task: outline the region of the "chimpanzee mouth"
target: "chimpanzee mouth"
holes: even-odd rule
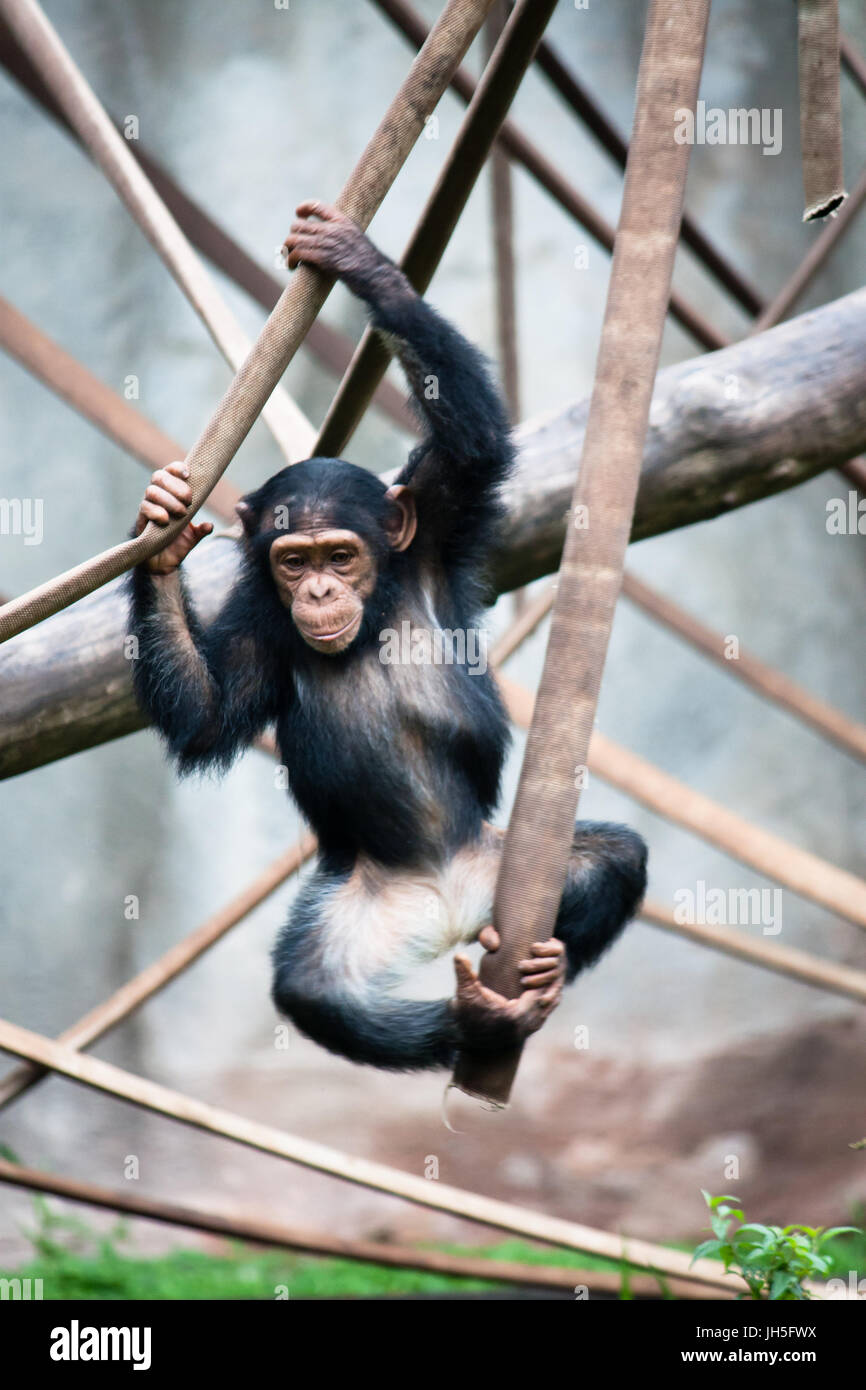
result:
[[[307,628],[301,628],[302,635],[309,643],[333,643],[350,632],[355,627],[360,626],[359,615],[355,614],[342,628],[332,632],[316,632]]]

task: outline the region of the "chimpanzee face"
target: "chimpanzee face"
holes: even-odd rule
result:
[[[376,587],[378,567],[370,546],[354,531],[324,526],[281,536],[271,544],[269,555],[270,569],[281,601],[291,614],[298,632],[310,647],[325,654],[335,654],[348,649],[360,630],[366,602]]]
[[[346,651],[361,631],[366,605],[392,552],[407,549],[417,528],[414,499],[406,486],[387,488],[373,475],[342,460],[312,459],[287,468],[237,505],[250,546],[270,572],[280,601],[289,612],[304,643],[326,656]]]

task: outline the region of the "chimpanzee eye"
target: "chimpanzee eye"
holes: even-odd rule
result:
[[[302,557],[298,555],[290,555],[284,558],[283,563],[289,568],[298,573],[304,566],[304,561]]]
[[[350,552],[346,550],[338,550],[331,553],[331,562],[338,565],[344,565],[350,563],[352,556]]]

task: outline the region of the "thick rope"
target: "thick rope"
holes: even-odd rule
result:
[[[249,338],[224,301],[213,280],[139,164],[35,0],[0,0],[1,12],[73,130],[129,210],[204,323],[228,364],[236,372],[251,348]],[[263,411],[263,418],[288,462],[307,456],[316,431],[284,389],[277,390]]]
[[[250,352],[186,459],[193,496],[191,512],[164,528],[149,523],[141,535],[109,549],[0,608],[0,642],[27,629],[156,554],[179,533],[202,504],[235,455],[324,304],[334,280],[302,265],[294,274]],[[494,0],[450,0],[337,200],[337,205],[364,228],[368,226],[490,9]]]
[[[840,46],[838,0],[798,0],[798,47],[801,144],[805,207],[802,221],[818,220],[834,212],[847,196],[844,186],[840,94]]]
[[[576,771],[586,765],[601,677],[629,539],[651,401],[669,295],[688,165],[689,147],[674,140],[677,111],[695,108],[710,5],[708,0],[652,0],[637,87],[636,112],[590,411],[560,570],[545,661],[497,884],[493,916],[503,944],[481,962],[482,983],[510,998],[521,993],[518,962],[529,954],[530,944],[552,936],[565,882],[578,800]],[[502,1057],[459,1057],[454,1079],[459,1088],[499,1104],[506,1104],[519,1060],[519,1050]]]

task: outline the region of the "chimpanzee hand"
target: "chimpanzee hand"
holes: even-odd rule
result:
[[[295,222],[283,245],[288,268],[292,270],[302,263],[313,266],[344,281],[353,292],[362,294],[370,288],[371,278],[383,265],[399,274],[350,217],[333,207],[314,200],[305,200],[296,209],[299,220]]]
[[[135,534],[139,535],[150,520],[159,526],[167,526],[171,520],[185,515],[192,501],[192,492],[188,482],[189,470],[182,461],[177,461],[155,471],[145,492],[135,524]],[[188,554],[213,528],[210,522],[190,522],[170,544],[145,563],[149,573],[166,575],[176,570]]]
[[[465,955],[455,956],[457,991],[453,1006],[459,1037],[459,1047],[468,1052],[497,1052],[512,1050],[529,1035],[540,1028],[560,1001],[565,980],[566,957],[563,943],[554,937],[547,941],[533,944],[529,957],[519,962],[522,992],[517,999],[507,999],[482,984]],[[479,934],[479,940],[487,950],[496,951],[501,941],[493,926],[485,926]]]

